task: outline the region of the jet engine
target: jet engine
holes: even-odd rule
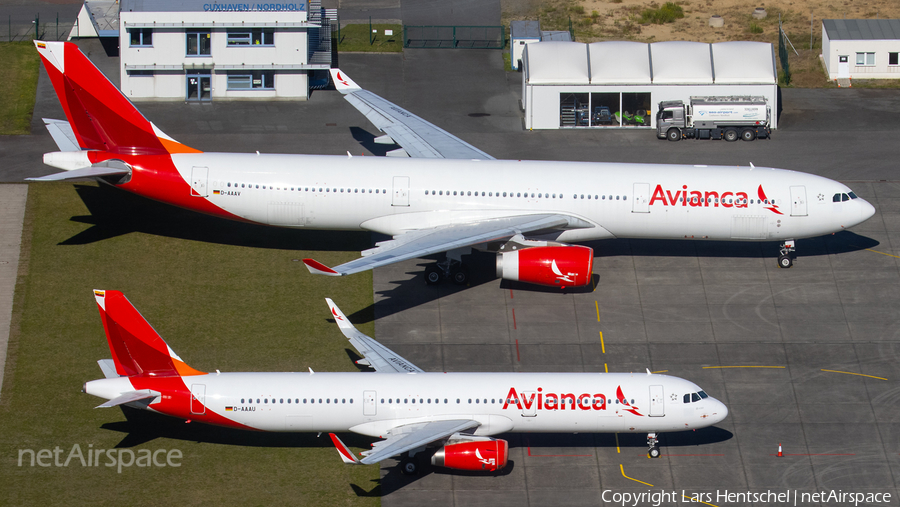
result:
[[[496,262],[497,276],[505,280],[520,281],[540,285],[564,288],[568,286],[583,286],[591,282],[593,259],[593,251],[590,247],[570,245],[555,245],[553,246],[539,246],[508,251],[498,253]]]
[[[490,472],[502,469],[506,466],[508,457],[508,444],[506,440],[483,437],[476,439],[454,443],[449,442],[438,450],[431,458],[432,465],[444,467],[457,470],[480,471]]]

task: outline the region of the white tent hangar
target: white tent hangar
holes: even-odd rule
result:
[[[736,41],[711,44],[681,41],[658,42],[649,44],[623,41],[608,41],[588,44],[573,42],[544,42],[528,44],[523,55],[523,100],[526,129],[550,129],[570,127],[601,127],[640,126],[655,127],[658,102],[670,100],[689,101],[691,96],[764,96],[770,108],[773,128],[777,127],[777,75],[773,46],[769,43]]]

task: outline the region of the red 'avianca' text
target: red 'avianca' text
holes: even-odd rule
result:
[[[727,208],[748,208],[748,194],[745,192],[724,192],[720,193],[715,191],[689,191],[687,185],[683,185],[681,190],[675,191],[674,193],[670,190],[664,190],[661,185],[657,185],[654,191],[649,204],[652,205],[658,201],[665,206],[676,206],[680,204],[681,206],[702,207],[717,207],[721,206]]]
[[[511,405],[520,410],[607,410],[608,401],[606,395],[599,393],[592,394],[588,393],[577,394],[573,393],[544,393],[542,388],[537,388],[536,392],[525,392],[521,395],[512,386],[507,395],[502,408],[504,410],[508,409]],[[617,399],[622,408],[636,415],[641,416],[637,411],[637,407],[632,406],[625,398],[620,385],[617,389]]]

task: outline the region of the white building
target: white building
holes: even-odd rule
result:
[[[312,72],[326,73],[331,64],[330,31],[327,16],[315,1],[309,9],[305,0],[288,0],[296,3],[210,3],[206,0],[121,0],[119,15],[119,32],[121,91],[132,100],[185,100],[192,101],[250,99],[308,99]]]
[[[548,41],[571,41],[571,34],[567,31],[542,31],[540,28],[540,22],[532,20],[517,20],[511,21],[510,28],[510,56],[511,68],[518,71],[525,45],[535,42]]]
[[[526,44],[523,58],[523,100],[526,129],[540,129],[641,126],[654,127],[659,102],[669,100],[689,101],[691,96],[764,96],[772,113],[772,128],[777,127],[777,74],[773,46],[768,43],[735,41],[710,44],[680,41],[662,42],[648,44],[622,41],[608,41],[588,44],[573,42],[543,42]]]
[[[830,79],[869,79],[900,78],[900,23],[900,19],[825,19],[822,24],[823,47],[822,57]]]

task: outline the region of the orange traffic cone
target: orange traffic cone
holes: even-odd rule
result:
[[[781,443],[779,443],[778,448],[777,457],[783,457],[782,447]]]

